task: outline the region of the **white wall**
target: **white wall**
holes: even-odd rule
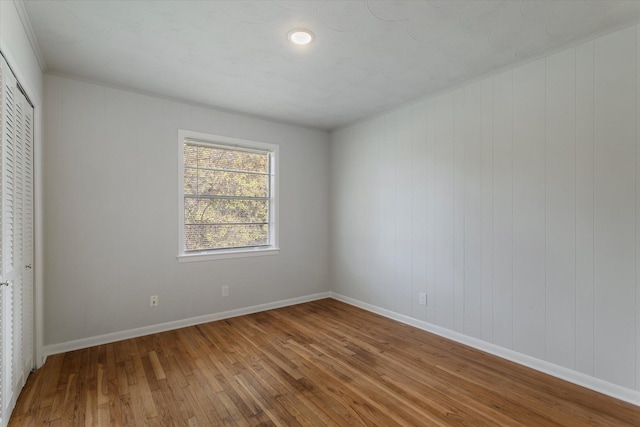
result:
[[[179,103],[46,74],[45,79],[45,252],[46,275],[45,288],[45,340],[47,345],[59,345],[80,339],[329,291],[328,256],[329,138],[327,132],[305,129]],[[272,143],[280,145],[280,255],[179,264],[176,258],[178,247],[178,165],[178,128]],[[160,307],[149,309],[150,295],[159,295]],[[230,286],[229,298],[220,298],[222,285]]]
[[[485,79],[444,94],[340,130],[332,134],[332,256],[334,291],[344,296],[455,331],[632,390],[640,390],[640,162],[639,115],[640,48],[638,27],[632,27]],[[428,307],[418,305],[418,292],[428,292]]]

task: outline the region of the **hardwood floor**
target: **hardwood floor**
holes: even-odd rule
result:
[[[20,397],[9,425],[13,427],[34,425],[71,426],[93,425],[156,426],[271,425],[282,426],[317,425],[426,426],[449,425],[488,426],[504,425],[513,426],[640,426],[640,408],[611,398],[331,299],[318,301],[51,356],[40,370],[31,375]]]

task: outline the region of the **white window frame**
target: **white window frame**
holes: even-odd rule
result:
[[[272,255],[279,254],[278,237],[279,230],[278,211],[279,167],[279,148],[278,144],[273,144],[236,138],[187,130],[179,129],[178,134],[178,223],[179,230],[178,235],[178,253],[177,257],[179,262],[187,262]],[[185,238],[184,187],[184,143],[186,139],[192,140],[239,149],[253,149],[271,152],[271,164],[269,228],[269,237],[270,245],[266,246],[242,248],[205,250],[194,252],[185,252]]]

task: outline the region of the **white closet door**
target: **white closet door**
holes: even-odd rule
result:
[[[33,164],[34,158],[33,154],[34,140],[34,109],[22,95],[24,107],[24,126],[22,150],[22,204],[23,208],[22,219],[22,261],[20,265],[23,270],[22,280],[23,284],[22,305],[22,366],[23,386],[28,375],[35,365],[34,360],[34,284],[33,265],[34,259],[33,255],[34,241],[34,215]]]
[[[8,215],[10,204],[5,202],[7,195],[5,156],[6,158],[6,147],[14,145],[16,136],[16,128],[15,95],[17,91],[15,79],[3,59],[0,65],[1,72],[0,107],[2,128],[0,150],[0,202],[0,283],[0,296],[1,300],[0,327],[1,335],[0,346],[0,420],[3,426],[7,424],[12,406],[12,402],[15,398],[12,391],[13,377],[13,291],[12,283],[13,277],[12,257],[13,247],[12,243],[13,229],[12,225],[5,222],[13,215]]]
[[[33,194],[32,187],[33,109],[18,88],[16,80],[3,58],[0,67],[0,124],[1,128],[0,163],[0,326],[0,426],[4,427],[7,423],[20,391],[32,366],[33,356],[33,276],[31,266],[33,249]]]

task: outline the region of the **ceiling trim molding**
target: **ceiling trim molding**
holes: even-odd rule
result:
[[[47,71],[47,65],[41,50],[30,20],[25,4],[23,0],[12,0],[15,6],[30,44],[35,55],[40,68],[43,73]]]

